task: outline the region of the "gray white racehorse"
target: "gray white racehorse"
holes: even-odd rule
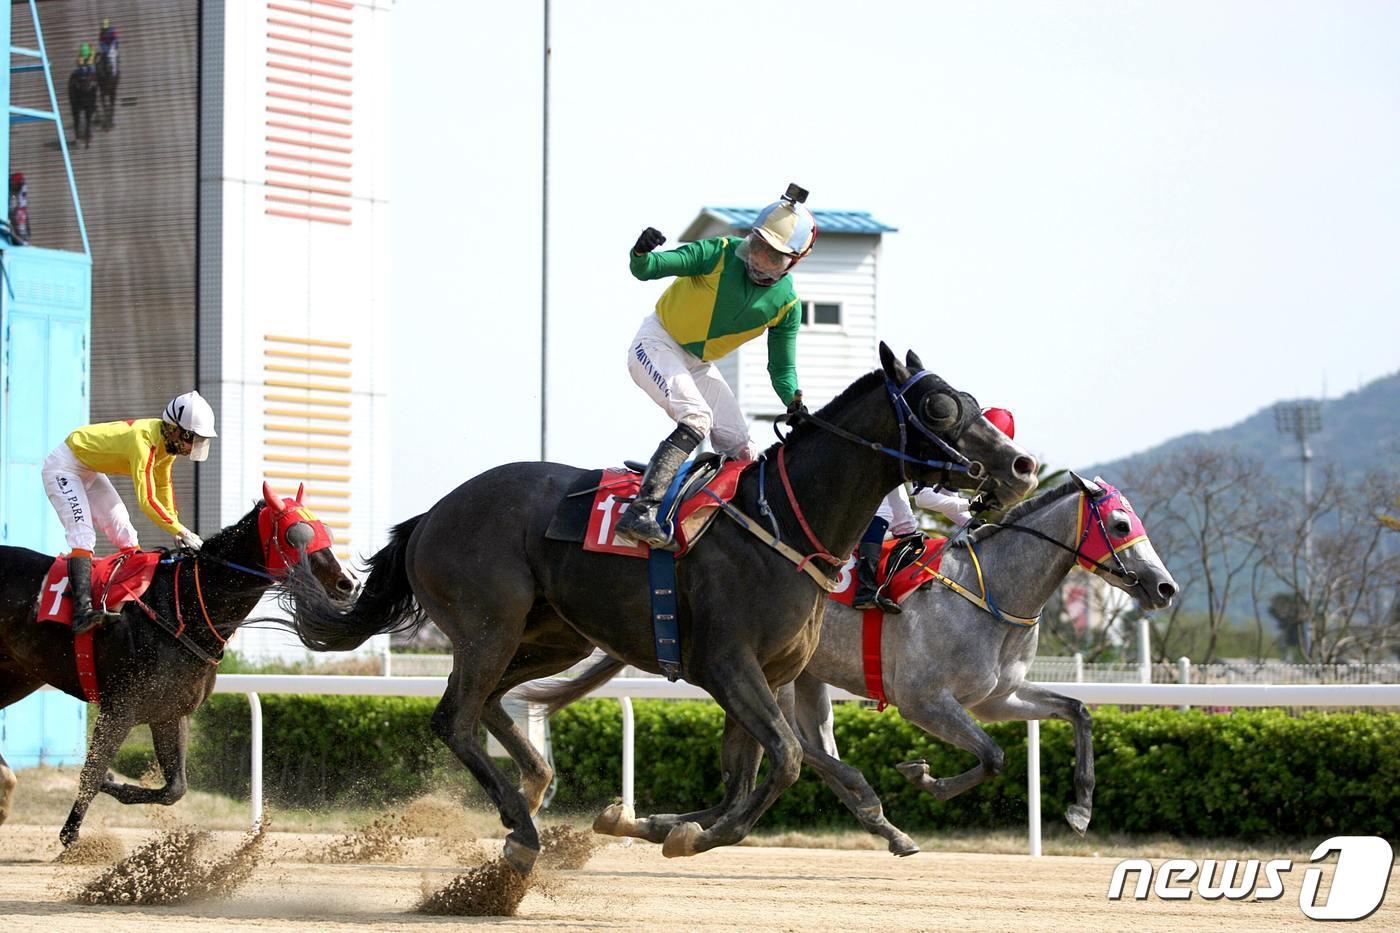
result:
[[[952,589],[934,583],[907,598],[903,614],[884,617],[881,651],[884,694],[906,720],[976,756],[979,764],[961,775],[934,778],[923,759],[896,766],[907,779],[940,800],[947,800],[1002,772],[1003,751],[972,717],[987,721],[1059,719],[1072,723],[1075,734],[1075,801],[1065,815],[1073,829],[1083,834],[1091,818],[1094,778],[1090,715],[1082,702],[1026,682],[1026,674],[1036,653],[1039,626],[1002,621]],[[1135,599],[1143,611],[1168,607],[1178,590],[1126,499],[1109,485],[1071,475],[1074,480],[1014,507],[1001,522],[970,534],[971,546],[946,549],[939,572],[975,595],[981,593],[974,555],[995,610],[1004,618],[1035,619],[1077,561]],[[827,607],[817,647],[802,675],[780,692],[780,703],[799,737],[804,757],[868,830],[887,839],[891,853],[905,856],[919,851],[917,845],[884,817],[881,801],[859,770],[838,760],[828,684],[863,696],[867,693],[862,646],[863,612],[834,602]],[[621,663],[605,656],[574,681],[552,682],[529,688],[530,698],[558,708],[586,694],[621,669]]]

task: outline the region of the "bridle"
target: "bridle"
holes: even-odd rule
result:
[[[1108,486],[1097,495],[1092,495],[1082,489],[1079,494],[1080,522],[1086,510],[1091,517],[1091,522],[1085,523],[1076,546],[1072,547],[1034,528],[1015,524],[986,523],[991,527],[1021,532],[1045,541],[1074,555],[1081,567],[1098,575],[1117,577],[1132,589],[1141,585],[1140,575],[1126,567],[1118,554],[1147,538],[1145,533],[1130,538],[1122,543],[1115,545],[1102,516],[1102,509],[1119,501],[1128,506],[1118,489]],[[1084,548],[1094,527],[1098,529],[1114,566],[1110,566],[1084,552]]]
[[[962,473],[981,481],[975,492],[980,492],[989,475],[981,462],[970,460],[923,423],[907,399],[907,394],[916,383],[935,374],[921,369],[900,384],[885,374],[884,383],[899,429],[899,449],[893,449],[880,442],[866,438],[805,411],[789,415],[786,420],[790,427],[804,420],[838,437],[879,453],[899,459],[902,481],[908,483],[907,467],[911,463],[941,471],[941,482],[947,484],[952,474]],[[773,428],[780,442],[777,455],[778,469],[788,503],[813,550],[797,563],[800,571],[812,560],[822,560],[834,570],[844,564],[844,560],[835,556],[816,536],[802,512],[787,474],[785,456],[787,435],[781,433],[776,420]],[[781,543],[781,535],[776,518],[766,497],[766,456],[759,458],[757,503],[761,514],[769,521],[774,541]],[[950,459],[936,460],[917,457],[907,453],[911,426],[931,441]],[[966,412],[979,410],[972,398],[949,388],[949,393],[958,399],[959,415],[953,440],[959,440],[972,420]]]

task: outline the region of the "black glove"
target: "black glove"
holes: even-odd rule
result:
[[[791,424],[795,424],[797,420],[809,414],[809,412],[803,401],[803,396],[801,390],[798,390],[788,404],[786,410],[786,420]]]
[[[643,230],[635,244],[633,252],[640,255],[648,253],[665,243],[666,237],[653,227],[648,227]]]

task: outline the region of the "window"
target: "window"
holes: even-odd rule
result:
[[[842,322],[841,315],[841,303],[835,303],[803,301],[802,321],[804,325],[840,326]]]

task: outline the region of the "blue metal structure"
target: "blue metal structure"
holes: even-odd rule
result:
[[[24,6],[0,4],[0,47],[9,49],[11,66],[0,71],[0,96],[7,102],[8,120],[0,121],[0,177],[8,178],[11,128],[35,124],[52,126],[58,139],[83,246],[81,253],[12,244],[0,237],[0,542],[57,554],[64,549],[63,532],[45,498],[39,470],[44,457],[75,427],[87,423],[89,412],[89,359],[92,265],[89,245],[35,0],[27,3],[37,39],[37,50],[12,45],[11,12]],[[0,743],[13,767],[81,762],[86,740],[86,704],[46,689],[0,712]],[[46,84],[50,108],[46,111],[11,105],[11,75],[42,71]]]

